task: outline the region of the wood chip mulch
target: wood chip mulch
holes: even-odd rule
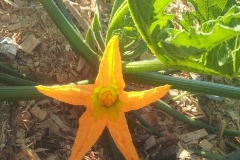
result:
[[[0,61],[14,69],[22,73],[37,79],[41,82],[49,84],[61,84],[79,81],[87,78],[92,77],[91,69],[84,59],[77,55],[66,40],[61,34],[37,0],[25,1],[27,0],[0,0],[0,38],[4,38],[8,37],[20,46],[19,47],[16,55],[8,55],[0,53]],[[4,101],[0,102],[0,160],[65,160],[69,157],[78,127],[78,119],[85,110],[84,106],[75,107],[58,101],[53,99],[45,99],[36,101]],[[212,134],[208,133],[203,129],[192,128],[150,105],[138,111],[143,118],[163,135],[161,138],[154,136],[134,123],[129,122],[129,128],[135,145],[141,160],[189,159],[200,160],[205,158],[193,154],[188,148],[201,150],[223,155],[227,154],[239,148],[239,138],[224,137],[220,134]],[[191,118],[216,126],[223,129],[240,130],[239,123],[239,116],[240,104],[238,100],[225,99],[221,101],[212,100],[204,96],[189,95],[184,91],[175,90],[171,89],[168,95],[164,97],[164,100],[175,109]],[[74,20],[75,24],[84,34],[91,23],[91,19],[95,10],[96,5],[94,0],[76,0],[75,2],[67,1],[65,3]],[[110,160],[114,157],[111,152],[108,135],[105,130],[102,135],[84,158],[86,160]],[[101,1],[101,10],[104,22],[104,27],[106,28],[113,1]],[[176,11],[183,10],[188,6],[183,2],[177,0],[170,6],[174,6]],[[151,87],[147,86],[136,84],[131,84],[132,89],[140,90]],[[188,74],[184,72],[177,72],[174,76],[185,78],[189,78]],[[183,94],[182,98],[172,101],[172,98]],[[135,117],[128,113],[128,117],[135,121]]]

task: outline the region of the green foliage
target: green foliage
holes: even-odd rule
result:
[[[153,71],[157,71],[165,69],[175,69],[213,75],[223,76],[231,78],[236,77],[240,77],[240,55],[239,46],[240,42],[239,38],[240,30],[240,7],[231,5],[238,4],[234,1],[229,1],[223,0],[219,1],[209,0],[205,1],[189,0],[195,8],[195,12],[187,12],[183,15],[183,19],[179,23],[183,28],[183,30],[179,30],[173,27],[174,15],[166,13],[166,9],[173,0],[115,0],[106,35],[106,39],[102,34],[101,16],[99,10],[99,0],[96,1],[98,5],[97,12],[92,20],[92,24],[87,33],[85,39],[74,25],[60,0],[52,1],[39,0],[59,29],[63,34],[72,46],[91,66],[98,67],[98,60],[105,47],[105,45],[113,35],[119,35],[120,43],[120,48],[122,53],[123,65],[123,71],[126,73],[136,73]],[[153,60],[146,60],[129,62],[147,50],[149,48],[157,58]],[[199,26],[197,26],[193,23],[197,18]]]
[[[239,77],[239,39],[237,37],[240,33],[240,7],[234,6],[222,16],[221,15],[226,5],[227,1],[191,1],[196,11],[191,15],[188,11],[183,17],[184,19],[180,22],[186,30],[179,30],[168,27],[166,20],[172,20],[172,15],[168,15],[164,11],[167,6],[171,1],[167,0],[163,1],[155,0],[148,1],[144,0],[140,2],[136,0],[128,0],[128,2],[131,14],[139,32],[148,46],[163,64],[168,66],[171,68],[179,69],[201,73],[219,75],[227,77]],[[202,25],[195,27],[193,25],[194,18],[192,15],[194,15]]]
[[[200,24],[201,24],[209,20],[217,19],[221,14],[228,0],[189,0],[189,2],[191,2],[195,9],[196,10],[193,14],[198,20]]]
[[[138,32],[134,24],[128,8],[127,2],[125,1],[118,0],[114,3],[120,7],[116,10],[117,11],[113,10],[114,14],[112,12],[111,17],[107,31],[106,38],[106,43],[108,42],[113,35],[118,35],[120,40],[120,49],[123,53],[126,49],[126,45],[136,42],[139,38],[140,37]]]
[[[190,27],[192,27],[194,23],[194,18],[190,12],[186,12],[183,16],[183,20],[179,20],[179,23],[183,28],[184,29],[188,31],[189,31]]]
[[[92,22],[92,34],[96,40],[97,45],[98,43],[99,49],[103,52],[105,48],[105,46],[104,41],[102,35],[102,26],[98,15],[97,17],[97,14],[95,14],[93,19]]]
[[[180,30],[173,27],[174,15],[165,13],[165,9],[174,0],[115,0],[110,19],[105,39],[102,34],[102,27],[100,9],[99,4],[101,0],[96,0],[97,4],[97,12],[94,16],[92,23],[84,39],[71,19],[61,0],[39,0],[58,28],[76,51],[95,69],[98,67],[98,61],[107,43],[113,35],[118,35],[120,40],[120,49],[122,53],[123,65],[124,79],[128,82],[139,83],[158,86],[168,83],[174,88],[196,93],[207,94],[212,94],[231,98],[240,99],[240,91],[239,87],[235,87],[194,80],[178,78],[162,75],[158,73],[140,73],[143,72],[157,71],[167,69],[174,69],[228,77],[240,77],[240,8],[234,0],[188,0],[195,8],[194,12],[189,11],[183,14],[183,19],[177,23],[184,29]],[[0,63],[0,69],[5,72],[11,73],[15,77],[2,74],[0,76],[0,82],[10,85],[19,85],[14,87],[8,86],[0,88],[0,100],[25,100],[46,98],[37,91],[35,87],[31,86],[20,86],[23,85],[37,85],[37,83],[26,80],[25,76],[15,72]],[[170,115],[194,127],[204,128],[214,132],[218,130],[212,126],[200,123],[189,118],[174,110],[160,101],[153,104]],[[147,50],[148,47],[158,59],[129,62],[127,62],[138,56]],[[223,134],[234,136],[240,136],[240,132],[224,131]],[[82,84],[89,83],[89,81],[84,81],[77,84]],[[196,26],[196,19],[199,26]]]
[[[153,53],[163,62],[167,62],[167,58],[162,54],[155,54],[157,53],[161,53],[162,51],[160,47],[159,49],[158,42],[158,37],[160,29],[162,29],[167,23],[169,21],[173,19],[174,15],[170,15],[163,12],[167,6],[173,0],[142,0],[141,2],[138,0],[128,0],[129,9],[134,22],[139,32],[146,43]]]

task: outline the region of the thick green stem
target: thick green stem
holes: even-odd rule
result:
[[[167,67],[159,62],[159,60],[155,59],[153,60],[146,60],[131,62],[123,62],[122,64],[123,68],[123,72],[126,73],[137,73],[142,72],[157,71],[166,69]]]
[[[117,147],[110,134],[109,130],[106,128],[106,131],[107,135],[111,150],[113,156],[113,160],[121,160],[122,155],[121,154],[121,153]]]
[[[131,42],[124,46],[124,51],[126,51],[130,49],[132,47],[137,43],[139,39],[135,39],[131,41]]]
[[[145,121],[137,111],[130,111],[130,113],[134,115],[135,119],[136,117],[138,121],[144,126],[150,129],[153,133],[155,135],[159,137],[162,137],[162,135],[152,126],[146,121]]]
[[[77,32],[79,32],[72,19],[67,10],[62,1],[63,0],[56,0],[56,4],[60,10],[69,22],[74,28]]]
[[[124,74],[124,78],[126,82],[131,82],[149,85],[156,86],[165,85],[163,84],[168,84],[172,85],[171,89],[172,88],[189,91],[190,92],[204,94],[209,94],[221,96],[231,98],[240,99],[240,88],[236,87],[218,84],[207,82],[190,80],[188,79],[179,78],[163,75],[162,75],[155,73],[136,73],[134,74]],[[1,98],[4,99],[4,91],[3,90],[8,87],[4,87],[0,88],[0,93],[2,93],[3,95],[0,94]],[[26,95],[31,94],[22,90]],[[14,87],[13,86],[12,91],[14,91]],[[20,101],[21,97],[19,97]],[[90,81],[93,82],[93,80]]]
[[[208,94],[237,99],[240,99],[240,88],[226,85],[219,84],[193,80],[180,78],[157,74],[158,73],[136,73],[132,74],[124,74],[124,79],[128,82],[138,83],[143,84],[155,86],[159,86],[161,85],[168,84],[172,85],[171,88],[188,91],[193,93]]]
[[[91,48],[93,51],[97,53],[97,52],[94,39],[93,38],[94,36],[92,32],[92,28],[90,27],[87,32],[85,38],[87,44],[88,42],[88,44]]]
[[[105,45],[102,34],[102,28],[101,23],[97,14],[95,14],[93,19],[92,22],[92,30],[95,40],[102,52],[104,52],[105,48]]]
[[[8,85],[19,86],[32,86],[40,84],[32,81],[31,81],[16,77],[1,73],[0,74],[0,83],[3,83]]]
[[[39,0],[48,14],[61,32],[67,40],[77,52],[78,53],[92,66],[93,66],[96,68],[98,67],[98,63],[99,59],[98,55],[89,47],[85,41],[74,28],[68,21],[65,17],[61,12],[53,1],[54,0]]]
[[[0,88],[0,100],[31,100],[35,100],[39,99],[48,98],[39,92],[37,90],[34,86],[24,86],[6,87],[4,86]]]
[[[225,157],[226,156],[216,155],[218,154],[213,154],[211,153],[198,150],[194,150],[190,149],[190,152],[191,150],[194,154],[204,157],[209,158],[220,159],[224,159]]]
[[[36,86],[3,86],[1,87],[0,88],[0,100],[36,100],[46,98],[48,97],[37,91],[38,90],[34,87]],[[92,79],[89,79],[85,80],[79,81],[74,84],[79,85],[80,85],[92,83],[95,81]],[[39,85],[36,83],[27,81],[19,80],[21,81],[17,81],[18,85]]]
[[[112,36],[112,32],[113,34],[114,29],[116,29],[116,26],[119,27],[115,24],[118,24],[119,21],[122,21],[122,18],[118,18],[123,16],[121,15],[125,15],[128,11],[128,9],[127,2],[125,1],[122,2],[122,0],[115,0],[114,7],[111,14],[109,25],[107,30],[105,44],[106,42],[106,45]]]
[[[114,0],[114,2],[110,17],[109,22],[110,24],[112,20],[112,19],[115,14],[119,9],[122,4],[125,0]]]
[[[140,55],[146,51],[148,47],[147,46],[145,42],[141,42],[140,44],[131,51],[125,52],[124,53],[122,57],[123,62],[124,61],[127,61],[132,59]]]
[[[2,72],[7,73],[17,77],[22,78],[28,80],[34,80],[34,79],[30,77],[20,73],[20,72],[17,71],[9,67],[1,62],[0,63],[0,71],[4,71]]]
[[[132,123],[140,128],[145,130],[146,131],[151,134],[154,134],[152,130],[148,128],[137,122],[131,118],[130,119],[130,115],[129,117],[126,113],[125,116],[128,122]]]

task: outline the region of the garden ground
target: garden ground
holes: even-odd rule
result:
[[[43,8],[37,0],[0,0],[0,38],[4,38],[8,37],[19,45],[17,55],[0,53],[0,61],[23,74],[30,76],[45,84],[64,84],[79,81],[92,77],[91,69],[84,59],[77,55],[63,36],[51,20]],[[84,106],[71,106],[50,98],[48,99],[28,101],[4,101],[0,103],[0,160],[6,160],[10,159],[14,160],[43,159],[51,160],[58,159],[68,159],[78,127],[78,119],[84,111]],[[142,117],[159,131],[163,136],[159,137],[154,136],[129,120],[129,128],[132,135],[133,141],[139,154],[140,159],[153,159],[157,160],[170,159],[205,159],[191,153],[188,148],[201,150],[223,155],[227,154],[239,148],[239,140],[236,138],[224,137],[220,134],[212,134],[208,133],[203,129],[192,128],[182,122],[178,121],[161,111],[156,109],[150,105],[138,111]],[[201,96],[192,94],[177,90],[172,90],[162,99],[181,113],[198,120],[202,122],[217,126],[222,129],[240,130],[239,121],[239,117],[240,105],[239,101],[225,98],[216,100],[212,97],[208,98],[205,95]],[[84,36],[92,18],[96,5],[94,0],[76,0],[74,3],[69,1],[65,2],[74,20],[76,25],[82,32]],[[98,159],[104,160],[113,159],[108,135],[105,130],[102,135],[93,147],[86,155],[84,159],[89,159],[93,160]],[[201,76],[193,73],[177,72],[171,75],[183,78],[192,78],[196,77],[215,82],[231,84],[232,82],[227,79],[212,77]],[[102,1],[101,6],[104,27],[106,28],[113,1]],[[175,8],[176,13],[182,8],[187,7],[185,2],[177,1],[170,6]],[[129,88],[139,90],[151,87],[138,84],[129,84]],[[140,59],[148,58],[152,56],[147,52]],[[129,117],[134,120],[134,116],[128,112]]]

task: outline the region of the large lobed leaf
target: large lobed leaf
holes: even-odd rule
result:
[[[171,54],[176,54],[176,56],[181,55],[185,57],[194,56],[198,57],[199,56],[200,56],[205,52],[209,51],[217,45],[221,44],[225,41],[230,39],[240,34],[240,7],[234,7],[228,11],[223,17],[219,17],[218,19],[205,22],[201,27],[192,27],[189,32],[185,30],[181,31],[175,30],[173,29],[169,29],[169,35],[170,37],[162,40],[163,45],[167,52],[171,52]],[[170,46],[174,48],[174,51],[169,50]]]
[[[239,40],[234,40],[240,33],[240,8],[236,6],[232,7],[224,16],[218,18],[221,14],[226,4],[226,1],[218,1],[220,2],[208,1],[207,7],[207,10],[201,12],[206,22],[199,27],[190,27],[189,31],[185,30],[181,31],[170,28],[167,28],[167,20],[172,20],[172,15],[165,14],[164,11],[167,6],[171,1],[169,0],[128,0],[129,8],[134,22],[138,30],[146,43],[151,50],[158,58],[162,63],[170,68],[177,68],[184,70],[208,74],[215,74],[228,77],[239,77]],[[216,13],[210,12],[210,8],[216,11]],[[235,45],[230,45],[233,41]],[[209,19],[213,19],[215,20],[206,21]],[[215,7],[220,9],[213,8]]]
[[[201,27],[197,28],[193,28],[189,31],[178,31],[171,29],[169,33],[170,33],[170,37],[166,39],[161,41],[162,45],[169,57],[176,59],[190,59],[199,60],[200,57],[202,57],[201,63],[205,66],[213,69],[219,72],[225,76],[229,76],[234,77],[238,75],[239,69],[239,54],[240,56],[239,47],[239,38],[235,38],[240,34],[240,7],[235,6],[230,9],[224,16],[218,18],[218,19],[205,22]]]
[[[189,0],[193,5],[195,9],[195,12],[193,14],[198,20],[200,24],[201,24],[209,20],[212,20],[218,18],[221,14],[224,9],[226,4],[228,0]]]
[[[164,56],[166,55],[155,54],[163,51],[161,49],[158,45],[158,40],[159,30],[166,26],[168,21],[173,19],[174,15],[171,15],[164,13],[164,11],[166,7],[172,0],[128,0],[129,9],[134,22],[138,30],[146,43],[153,53],[163,62],[167,62],[168,60],[169,59]]]

